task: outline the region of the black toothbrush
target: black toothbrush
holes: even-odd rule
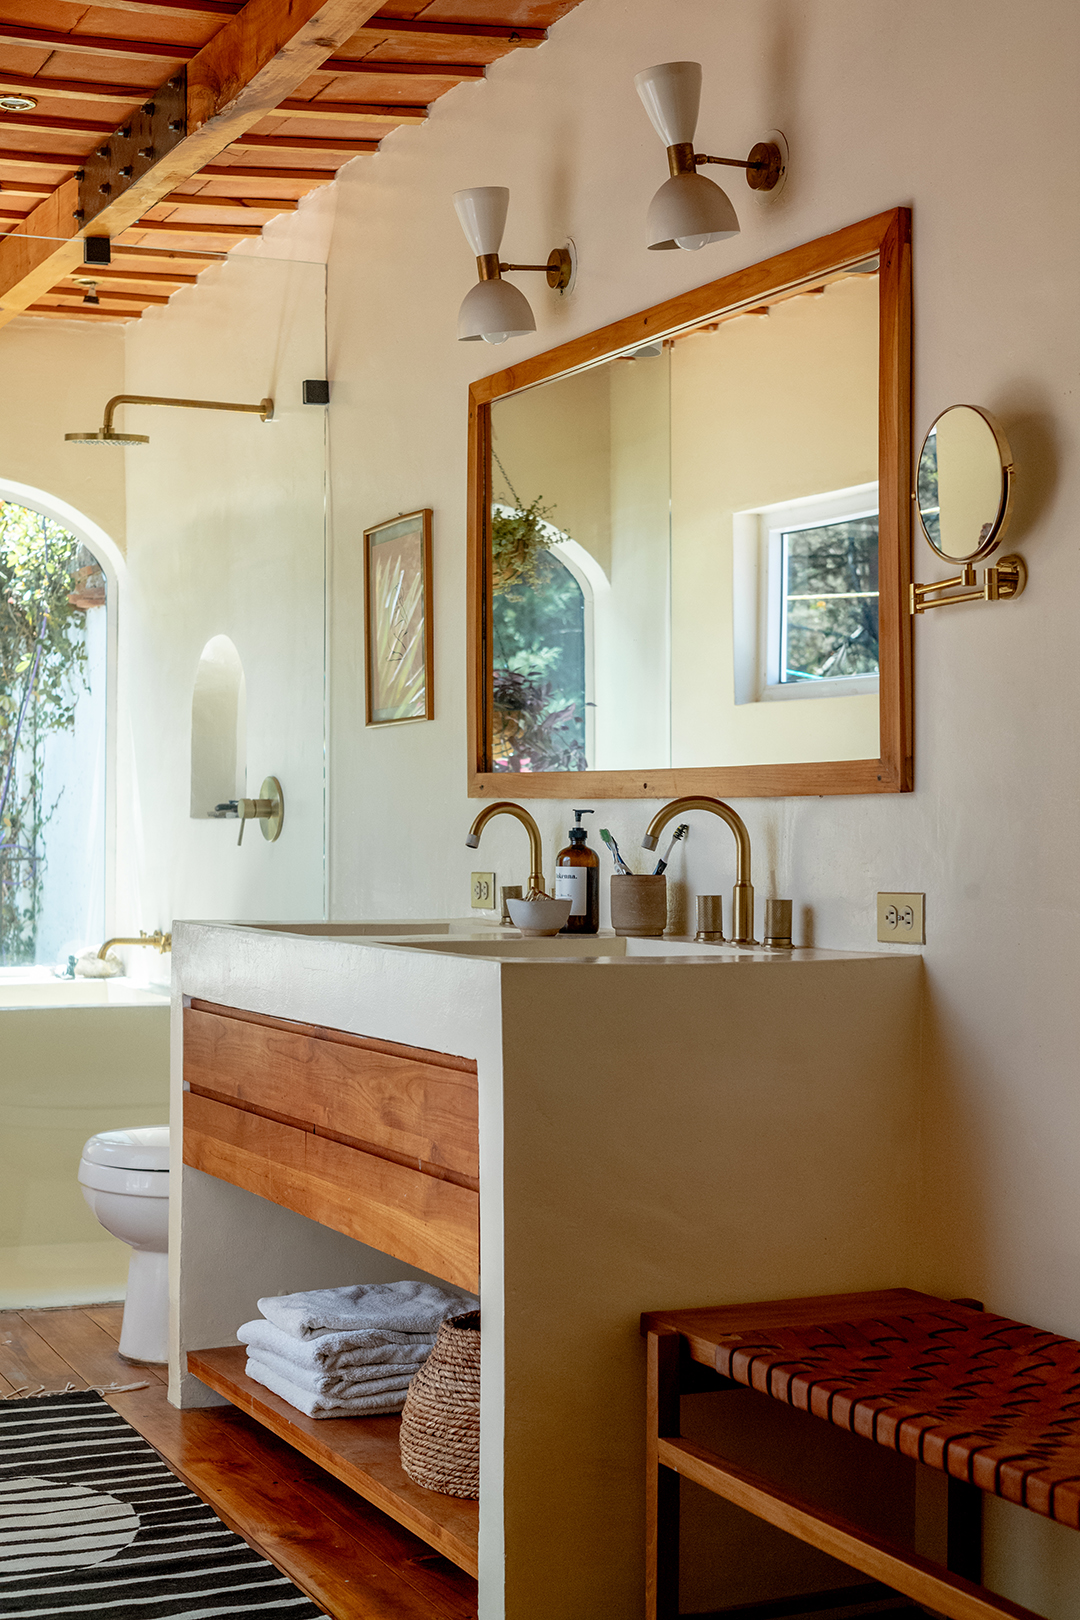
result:
[[[675,844],[687,836],[689,829],[689,824],[683,823],[676,828],[663,858],[659,860],[652,875],[660,875],[664,873],[670,860]]]

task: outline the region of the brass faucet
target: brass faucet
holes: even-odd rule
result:
[[[507,814],[514,816],[526,827],[530,841],[530,862],[531,868],[526,899],[545,895],[541,836],[538,826],[530,813],[518,804],[508,801],[500,801],[487,805],[477,816],[465,840],[467,847],[474,849],[479,846],[481,833],[489,821],[496,815]]]
[[[726,822],[735,837],[737,852],[737,868],[733,896],[732,943],[753,946],[754,894],[751,878],[751,845],[748,831],[740,816],[727,804],[715,798],[690,796],[673,800],[654,816],[642,841],[642,848],[652,851],[656,849],[659,835],[667,823],[688,810],[706,810],[718,816]]]
[[[116,937],[106,940],[97,953],[98,958],[104,960],[111,947],[117,944],[124,945],[147,946],[155,949],[162,953],[171,952],[171,932],[164,933],[160,930],[156,930],[151,936],[140,930],[139,938],[125,937]]]

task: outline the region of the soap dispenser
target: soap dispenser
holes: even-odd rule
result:
[[[571,899],[571,912],[562,933],[597,934],[599,927],[599,857],[587,844],[587,831],[581,823],[582,815],[595,813],[591,810],[574,809],[575,826],[569,830],[570,844],[557,855],[555,873],[555,899]]]

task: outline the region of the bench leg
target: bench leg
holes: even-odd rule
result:
[[[679,1620],[679,1475],[659,1463],[659,1439],[680,1435],[679,1365],[681,1336],[672,1332],[660,1333],[650,1332],[647,1337],[648,1378],[647,1387],[646,1480],[646,1620]]]
[[[978,1488],[962,1480],[949,1476],[947,1510],[947,1567],[949,1571],[975,1583],[982,1582],[983,1494]]]

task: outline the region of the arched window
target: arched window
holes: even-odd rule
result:
[[[0,485],[0,966],[54,965],[103,937],[105,923],[107,746],[111,639],[109,631],[110,579],[103,562],[106,549],[91,538],[92,525],[67,526],[68,508],[22,486]]]
[[[591,592],[581,571],[570,564],[568,538],[542,519],[523,526],[521,511],[497,504],[493,510],[493,768],[498,771],[582,770],[588,768],[588,712],[592,639]]]
[[[242,663],[234,643],[225,635],[217,635],[207,642],[199,658],[192,698],[190,815],[199,818],[222,814],[218,807],[246,794],[246,685]]]

